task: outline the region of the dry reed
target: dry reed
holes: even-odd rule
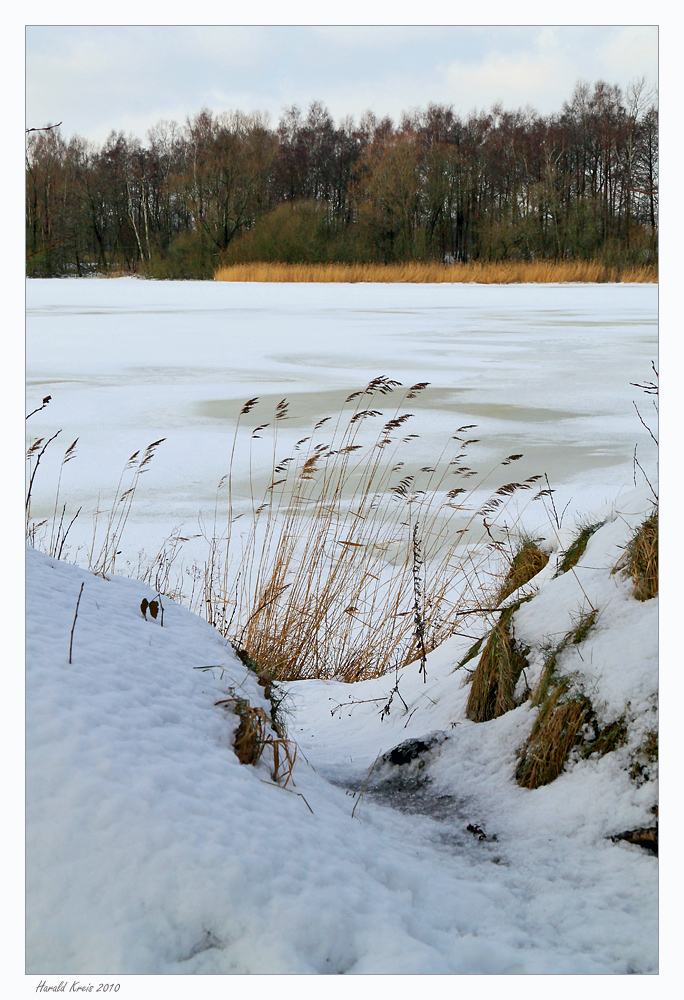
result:
[[[323,419],[280,458],[279,433],[288,416],[288,401],[280,400],[270,421],[261,420],[253,430],[242,427],[259,400],[250,399],[238,414],[227,472],[218,488],[212,530],[201,529],[210,548],[204,569],[191,568],[192,598],[171,575],[187,537],[176,532],[147,568],[139,566],[136,574],[162,594],[188,602],[258,665],[259,672],[273,681],[320,676],[352,681],[379,675],[420,658],[424,672],[426,655],[459,629],[465,600],[471,595],[478,606],[479,568],[490,558],[497,518],[513,494],[536,487],[538,475],[496,488],[483,504],[474,504],[473,493],[487,482],[465,463],[473,424],[457,428],[432,465],[419,467],[419,454],[409,466],[411,448],[419,451],[419,435],[408,432],[413,415],[402,410],[428,386],[422,382],[402,390],[399,383],[380,375],[364,388],[349,395],[340,413]],[[86,553],[88,568],[103,575],[114,572],[124,531],[139,482],[161,440],[132,455],[123,469],[111,506],[95,509],[92,543]],[[251,475],[252,450],[260,439],[271,452],[272,470],[266,493],[258,498]],[[30,493],[39,460],[52,439],[31,444],[28,455],[31,471],[27,508],[27,536],[40,547],[38,526],[30,521]],[[238,496],[233,468],[245,437],[249,443],[249,497]],[[68,529],[55,501],[52,530],[43,522],[50,549],[63,548]],[[68,448],[59,473],[65,465],[75,455],[75,443]],[[499,464],[506,467],[522,456],[510,455]],[[263,440],[266,425],[271,424],[272,441]]]
[[[204,596],[205,616],[273,680],[331,676],[349,682],[376,676],[423,657],[459,629],[462,596],[454,593],[454,577],[473,578],[479,563],[489,557],[485,542],[491,537],[477,519],[490,516],[489,531],[509,498],[519,490],[531,490],[539,476],[498,488],[478,510],[469,505],[473,490],[466,485],[475,472],[464,464],[470,425],[459,428],[435,463],[410,473],[400,456],[419,436],[406,433],[411,414],[400,409],[427,386],[421,382],[399,393],[398,403],[390,400],[400,384],[381,376],[348,397],[342,412],[317,422],[313,433],[299,440],[288,457],[277,459],[277,441],[282,421],[287,419],[287,401],[279,402],[272,424],[273,475],[263,498],[256,498],[251,487],[245,534],[235,539],[236,504],[232,464],[220,486],[227,494],[227,525],[211,535]],[[234,440],[241,422],[258,401],[250,399],[239,414]],[[416,588],[416,551],[425,570],[420,588]],[[263,420],[251,434],[251,442],[262,438]],[[364,429],[383,421],[374,438]],[[458,549],[464,536],[470,533],[471,547]],[[507,465],[519,456],[510,456],[500,464]]]
[[[217,701],[215,705],[230,706],[240,720],[232,743],[239,763],[257,765],[267,748],[272,752],[271,779],[277,783],[282,777],[286,786],[291,779],[296,759],[296,744],[278,735],[271,735],[269,731],[270,725],[268,717],[263,709],[250,705],[246,699],[239,697],[232,697]]]
[[[412,262],[387,264],[353,263],[290,264],[258,262],[220,266],[215,273],[215,281],[253,282],[398,283],[471,283],[494,284],[523,283],[607,283],[618,282],[631,283],[658,282],[656,265],[611,266],[595,261],[521,261],[475,262],[447,264],[436,262]]]
[[[160,439],[133,454],[125,464],[117,485],[111,507],[102,510],[99,504],[93,512],[93,530],[87,557],[87,568],[102,576],[115,572],[116,559],[120,552],[121,539],[130,514],[140,478],[149,468],[157,448],[166,439]],[[41,461],[48,448],[62,431],[58,431],[49,438],[39,438],[31,443],[27,450],[28,480],[25,505],[25,533],[27,542],[33,547],[40,548],[55,558],[62,558],[70,530],[81,511],[81,507],[69,519],[66,504],[59,510],[63,471],[66,465],[76,457],[77,439],[67,448],[60,464],[51,521],[47,517],[40,521],[32,520],[32,503],[35,480]],[[164,557],[161,552],[157,557],[162,567]],[[161,585],[156,588],[162,593]],[[149,566],[148,575],[153,571]]]

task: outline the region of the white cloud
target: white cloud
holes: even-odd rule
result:
[[[415,45],[418,31],[420,35],[421,44],[433,44],[443,38],[443,28],[426,26],[386,25],[354,25],[352,26],[314,26],[310,29],[313,36],[317,41],[327,46],[341,49],[364,50],[386,50],[407,45]]]
[[[538,110],[544,112],[554,109],[567,97],[574,83],[573,70],[562,56],[546,54],[531,57],[527,55],[508,56],[494,53],[477,66],[468,66],[458,63],[452,64],[443,75],[450,102],[464,111],[474,108],[488,108],[499,100],[505,108],[511,109],[530,104]]]
[[[599,50],[607,68],[607,73],[618,79],[628,82],[638,76],[646,76],[650,84],[656,84],[658,76],[658,28],[654,26],[625,26],[615,28],[610,38]]]
[[[213,65],[217,68],[228,67],[232,70],[246,71],[251,76],[277,55],[277,43],[274,35],[269,29],[262,26],[249,27],[217,25],[218,26],[193,26],[185,28],[177,28],[178,35],[174,37],[174,46],[177,55],[184,50],[187,59],[196,58],[202,60],[206,66]]]
[[[63,120],[65,134],[76,133],[101,141],[112,128],[143,135],[160,118],[183,120],[206,105],[213,110],[268,111],[276,121],[284,107],[296,103],[305,109],[313,99],[325,102],[336,120],[350,114],[357,119],[366,108],[398,118],[401,112],[433,102],[452,104],[460,113],[489,108],[499,99],[507,109],[529,104],[544,114],[559,110],[579,78],[628,84],[635,77],[652,74],[655,83],[657,33],[654,28],[570,26],[221,26],[73,26],[31,27],[27,33],[27,113],[32,125]]]

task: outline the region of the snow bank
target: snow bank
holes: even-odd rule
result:
[[[640,604],[631,597],[628,581],[610,572],[631,529],[646,515],[647,499],[643,493],[624,498],[593,537],[575,573],[552,579],[553,559],[539,579],[539,594],[515,613],[516,632],[538,652],[544,639],[568,629],[585,593],[600,609],[592,634],[560,664],[584,683],[601,718],[609,722],[629,708],[628,744],[611,753],[572,762],[554,783],[532,791],[514,783],[516,751],[529,733],[535,711],[528,703],[487,724],[466,720],[463,670],[453,671],[472,638],[453,639],[428,657],[426,684],[413,664],[401,673],[351,686],[314,680],[289,685],[288,734],[300,747],[293,788],[274,785],[266,758],[255,767],[240,765],[231,747],[238,718],[215,703],[236,694],[268,712],[263,689],[211,626],[164,599],[164,622],[142,618],[140,600],[154,595],[133,579],[105,580],[29,549],[27,559],[27,972],[41,976],[149,974],[652,974],[657,971],[657,860],[636,846],[609,841],[611,835],[653,822],[654,782],[636,783],[628,775],[630,752],[653,723],[656,686],[657,599]],[[402,741],[438,730],[446,736],[425,755],[402,768],[388,763],[368,774],[375,760]],[[381,713],[398,681],[389,713]],[[531,655],[531,675],[542,667]]]

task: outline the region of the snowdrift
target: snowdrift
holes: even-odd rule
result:
[[[466,709],[478,655],[462,662],[485,626],[466,622],[463,633],[428,656],[426,683],[415,666],[357,685],[309,680],[288,685],[284,705],[288,740],[299,748],[292,775],[273,780],[273,747],[267,745],[255,765],[241,764],[234,747],[241,720],[236,704],[256,709],[274,743],[268,690],[210,625],[163,597],[156,619],[149,610],[155,594],[136,580],[98,577],[29,548],[27,556],[27,970],[31,974],[606,974],[657,973],[657,861],[653,854],[618,836],[656,823],[657,598],[639,602],[628,577],[613,571],[631,535],[652,509],[646,492],[637,490],[596,515],[597,527],[573,570],[554,575],[574,533],[568,529],[540,543],[551,557],[540,574],[505,601],[509,605],[529,596],[509,618],[524,659],[511,710],[480,724],[468,719]],[[555,650],[553,677],[592,707],[558,777],[537,788],[520,787],[515,774],[541,708],[534,697]],[[576,643],[577,627],[589,609],[597,611],[585,635]],[[595,739],[608,730],[616,736],[608,748]]]

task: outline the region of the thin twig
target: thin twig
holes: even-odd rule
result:
[[[258,779],[268,785],[272,787],[276,787],[296,795],[302,798],[312,815],[315,815],[315,813],[302,793],[296,792],[292,789],[287,788],[278,784],[274,782],[267,781],[264,779]]]
[[[375,698],[358,700],[350,700],[344,703],[338,703],[335,708],[331,712],[331,716],[334,716],[335,712],[339,711],[344,707],[352,707],[360,704],[369,703],[377,703],[384,700],[384,696]]]
[[[82,508],[80,506],[76,513],[70,522],[65,532],[63,532],[63,537],[56,556],[57,559],[61,559],[62,552],[68,535],[71,528],[75,521],[79,515]]]
[[[36,131],[47,131],[59,127],[64,123],[61,121],[58,123],[45,127],[38,127],[28,128],[25,130],[26,134]]]
[[[413,531],[413,570],[415,634],[420,652],[420,663],[419,674],[422,674],[424,683],[426,683],[426,666],[427,654],[425,644],[425,623],[421,608],[421,583],[420,570],[422,563],[420,548],[420,541],[418,537],[418,522],[416,522]]]
[[[27,415],[25,419],[27,420],[36,413],[40,411],[46,407],[51,400],[52,397],[49,395],[44,397],[42,401],[42,405],[38,407],[32,411]]]
[[[72,662],[72,652],[74,631],[78,613],[81,598],[84,587],[84,582],[82,582],[81,585],[77,602],[75,612],[74,618],[71,630],[70,638],[69,657],[69,664],[73,663]]]
[[[51,244],[41,248],[26,255],[26,260],[27,260],[60,244],[60,243],[80,235],[78,232],[61,238]]]
[[[371,776],[377,762],[381,755],[381,750],[377,755],[369,770],[365,780],[360,790],[357,794],[357,798],[351,813],[351,818],[353,818],[357,807],[366,789]]]
[[[642,417],[636,404],[636,402],[632,401],[638,417],[642,425],[648,432],[650,436],[654,442],[657,447],[658,445],[658,440],[654,435],[650,427],[646,423]]]
[[[634,466],[639,468],[656,501],[658,501],[658,495],[654,489],[643,468],[639,462],[637,458],[637,446],[635,446],[634,456],[633,458]],[[634,471],[634,483],[636,487],[636,471]]]

